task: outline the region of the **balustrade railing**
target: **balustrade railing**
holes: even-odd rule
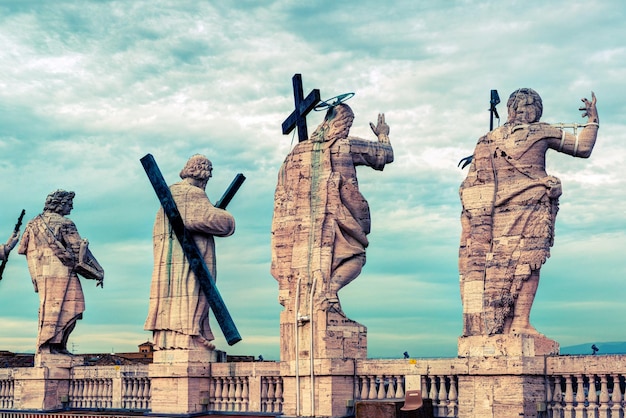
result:
[[[357,378],[355,382],[355,394],[356,400],[398,400],[403,399],[407,390],[420,388],[423,398],[431,399],[435,417],[456,417],[458,413],[458,382],[454,366],[460,361],[456,359],[427,359],[421,360],[411,359],[409,360],[365,360],[357,363]],[[456,370],[463,370],[457,366]]]
[[[547,362],[546,391],[546,411],[551,418],[624,418],[626,413],[625,397],[626,385],[626,356],[620,355],[597,356],[562,356],[548,357]]]
[[[10,375],[5,377],[0,377],[0,409],[9,409],[13,408],[14,396],[14,380]]]
[[[626,418],[626,356],[550,356],[545,358],[545,404],[538,403],[540,415],[552,418]],[[459,379],[469,374],[467,359],[451,358],[450,359],[362,360],[355,362],[354,400],[402,400],[409,389],[421,389],[423,397],[432,400],[434,415],[438,417],[457,417],[459,400]],[[207,410],[231,413],[245,412],[283,413],[284,386],[279,363],[270,362],[250,363],[212,363],[206,402]],[[134,366],[81,366],[73,368],[70,374],[67,406],[72,409],[151,411],[151,384],[146,365]],[[21,369],[0,369],[0,410],[11,410],[15,408],[16,390],[23,387],[15,380]]]

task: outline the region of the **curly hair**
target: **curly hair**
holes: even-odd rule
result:
[[[189,158],[189,159],[184,167],[181,171],[179,175],[181,179],[190,178],[198,180],[208,180],[211,176],[212,163],[208,158],[200,154],[196,154]]]
[[[47,196],[44,206],[44,211],[49,211],[57,213],[60,213],[67,202],[71,202],[75,196],[75,193],[72,191],[67,191],[58,189]]]
[[[534,90],[530,88],[520,88],[513,92],[510,96],[507,102],[507,106],[509,114],[509,119],[511,119],[512,111],[514,115],[516,109],[519,104],[531,104],[535,106],[536,112],[536,120],[532,122],[538,121],[541,118],[543,110],[542,100],[538,93]]]

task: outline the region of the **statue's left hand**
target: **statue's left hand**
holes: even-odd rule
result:
[[[370,121],[370,126],[372,130],[377,136],[380,142],[384,137],[388,142],[388,137],[390,130],[389,126],[385,123],[385,118],[384,114],[379,114],[378,117],[378,121],[376,126],[371,122]],[[382,136],[383,138],[380,137]]]
[[[15,231],[9,238],[6,243],[5,247],[5,251],[9,251],[13,249],[16,245],[19,239],[19,231]]]
[[[97,280],[96,287],[100,287],[103,288],[103,279],[99,279],[101,280]]]
[[[588,122],[599,123],[599,120],[596,105],[597,100],[594,92],[592,90],[592,99],[590,102],[586,97],[580,100],[585,104],[578,109],[583,112],[582,117],[588,117]]]

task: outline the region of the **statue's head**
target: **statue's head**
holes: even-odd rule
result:
[[[57,213],[61,215],[66,215],[70,213],[73,208],[73,198],[75,197],[75,193],[71,191],[66,191],[60,189],[50,193],[47,197],[44,206],[44,211],[52,212]]]
[[[326,135],[327,139],[346,138],[352,125],[354,118],[354,114],[351,108],[345,104],[338,104],[340,105],[329,107],[324,121],[328,123],[329,129]]]
[[[203,155],[199,154],[195,154],[189,159],[184,167],[179,174],[182,179],[190,178],[195,180],[207,182],[212,176],[212,164],[210,160]]]
[[[509,98],[507,103],[508,113],[508,118],[507,123],[511,124],[528,123],[538,122],[542,115],[543,108],[541,98],[537,92],[529,88],[520,88],[512,93]]]
[[[330,107],[327,112],[324,120],[317,128],[311,136],[312,141],[326,141],[339,138],[346,138],[352,125],[354,118],[354,113],[348,105],[344,104],[338,104],[340,105]]]

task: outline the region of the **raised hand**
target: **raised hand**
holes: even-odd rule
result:
[[[582,98],[581,101],[585,104],[578,109],[583,112],[582,117],[587,117],[589,122],[595,123],[599,123],[599,120],[596,105],[597,100],[594,92],[592,90],[592,100],[590,101],[586,98]]]

